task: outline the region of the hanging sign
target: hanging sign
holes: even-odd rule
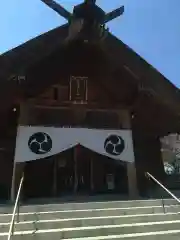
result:
[[[88,78],[86,77],[77,77],[71,76],[70,81],[70,97],[69,95],[70,101],[71,101],[75,103],[83,102],[86,103],[87,101],[87,84]]]
[[[44,127],[19,126],[17,134],[15,154],[15,162],[22,162],[34,160],[48,157],[60,153],[77,145],[80,145],[102,155],[104,155],[114,159],[119,160],[130,162],[134,162],[134,155],[132,139],[132,135],[130,130],[99,130],[95,129],[75,128],[66,128]]]

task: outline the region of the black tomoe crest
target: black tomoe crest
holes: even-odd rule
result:
[[[50,136],[46,133],[42,132],[38,132],[34,134],[29,138],[28,145],[31,151],[36,154],[45,154],[49,152],[52,148],[52,140]]]
[[[125,141],[122,139],[123,138],[117,135],[111,135],[107,137],[104,143],[104,148],[107,153],[114,156],[117,156],[121,154],[125,148]]]

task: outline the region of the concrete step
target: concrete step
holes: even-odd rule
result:
[[[180,234],[180,230],[171,230],[169,231],[163,231],[155,232],[141,233],[129,234],[113,235],[101,236],[93,237],[77,238],[73,238],[63,239],[66,240],[123,240],[121,239],[130,240],[170,240],[168,239],[175,240],[179,240]],[[46,239],[49,240],[48,236],[45,238],[44,235],[37,235],[33,234],[32,236],[28,235],[20,235],[22,236],[17,235],[13,236],[13,240],[46,240]],[[1,235],[0,238],[0,240],[7,240],[7,235]],[[58,235],[57,235],[53,237],[53,240],[58,240],[60,239]]]
[[[175,200],[170,199],[164,200],[148,200],[124,201],[98,202],[74,203],[39,205],[32,205],[22,206],[20,209],[19,223],[15,224],[13,240],[32,240],[45,240],[50,238],[53,240],[59,239],[86,240],[121,239],[123,238],[135,240],[140,239],[145,240],[158,238],[158,240],[167,236],[167,239],[179,239],[180,233],[179,227],[180,225],[180,205],[177,205]],[[9,214],[0,214],[0,240],[7,239],[12,213],[11,211]],[[11,208],[7,208],[9,212]],[[163,209],[163,204],[165,205]]]
[[[51,211],[70,210],[78,210],[89,209],[106,208],[110,208],[114,207],[119,208],[140,207],[151,206],[162,206],[162,204],[169,205],[175,205],[178,203],[173,199],[164,199],[163,202],[160,198],[155,200],[144,200],[124,201],[114,201],[94,202],[87,202],[81,203],[74,202],[64,203],[54,204],[28,205],[24,205],[20,206],[21,212],[46,212]],[[13,209],[13,206],[1,205],[0,208],[0,213],[12,213]]]
[[[156,232],[142,233],[130,234],[116,235],[112,235],[93,237],[79,238],[63,239],[66,240],[115,240],[113,239],[120,240],[124,239],[129,240],[168,240],[170,239],[175,240],[179,240],[180,232],[180,230],[173,230],[169,231],[162,231]],[[37,239],[39,240],[43,239],[41,237]],[[57,238],[53,238],[53,240],[59,239]],[[31,239],[35,239],[33,238],[29,238],[26,240]],[[14,238],[17,239],[17,237]]]
[[[78,218],[97,217],[101,216],[103,217],[114,216],[133,215],[142,214],[146,215],[147,214],[160,213],[164,213],[164,209],[166,213],[176,213],[180,212],[180,206],[176,205],[169,205],[164,207],[160,206],[150,206],[140,207],[118,208],[101,208],[97,209],[67,210],[56,211],[42,212],[27,212],[21,213],[20,211],[19,220],[20,222],[27,221],[47,220],[56,219]],[[0,223],[6,223],[11,221],[12,215],[13,214],[0,214]]]
[[[135,235],[137,240],[137,234],[140,234],[154,232],[165,231],[176,230],[176,234],[178,232],[180,237],[180,229],[179,231],[180,220],[177,221],[159,222],[154,223],[154,222],[128,224],[116,225],[96,226],[82,227],[70,228],[50,229],[42,230],[22,231],[18,231],[14,232],[13,240],[15,239],[22,240],[27,239],[25,240],[36,239],[40,240],[43,239],[48,239],[50,238],[54,240],[65,239],[70,239],[81,238],[88,239],[88,237],[97,237],[94,239],[98,239],[97,236],[102,236],[106,237],[112,235],[119,236],[119,238],[123,238],[128,237],[132,239],[133,235],[134,237]],[[5,235],[7,238],[7,233],[0,233],[0,239],[4,239]],[[108,239],[112,239],[114,238],[110,238]]]
[[[180,214],[150,214],[148,215],[139,215],[117,216],[100,217],[86,218],[78,218],[62,219],[46,220],[36,221],[20,222],[15,224],[15,231],[42,230],[50,229],[69,228],[81,227],[96,226],[114,225],[129,224],[138,223],[157,222],[174,221],[179,220],[180,222]],[[9,229],[10,224],[8,223],[1,223],[0,226],[0,232],[7,232]]]

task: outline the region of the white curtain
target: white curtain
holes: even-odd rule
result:
[[[38,159],[43,158],[54,155],[71,148],[79,144],[89,149],[102,155],[104,155],[114,159],[119,160],[130,162],[134,162],[134,155],[132,139],[132,135],[130,130],[103,130],[80,128],[66,128],[44,127],[38,126],[34,127],[28,126],[19,126],[17,136],[16,142],[15,157],[15,162],[24,162]]]

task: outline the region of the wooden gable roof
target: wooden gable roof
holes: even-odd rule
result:
[[[137,85],[138,85],[139,90],[151,95],[157,99],[179,116],[180,112],[180,104],[179,106],[180,98],[179,89],[177,88],[161,74],[125,44],[109,32],[104,44],[109,62],[112,62],[113,70],[118,76],[118,71],[123,68],[123,71],[130,75]],[[10,91],[11,91],[11,95],[21,88],[21,83],[16,84],[13,80],[13,76],[26,74],[26,71],[37,62],[49,56],[63,45],[63,41],[67,35],[68,31],[68,25],[63,25],[37,37],[21,45],[20,46],[5,53],[0,56],[0,96],[2,97]],[[48,85],[52,85],[50,81]],[[43,82],[41,86],[43,89]]]

